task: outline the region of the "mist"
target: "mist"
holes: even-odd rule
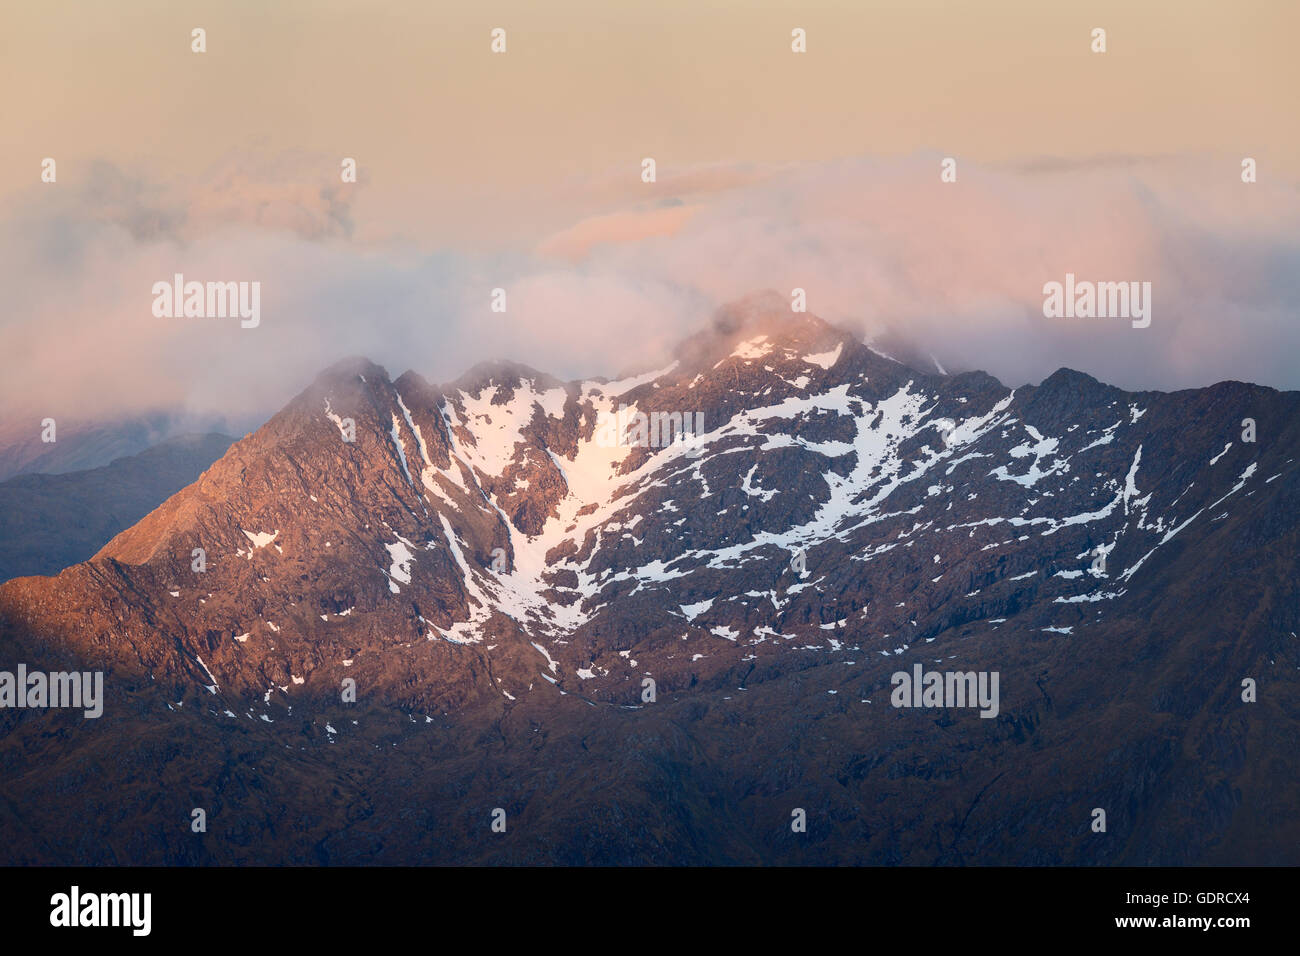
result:
[[[1290,390],[1300,384],[1293,356],[1300,339],[1294,304],[1300,291],[1300,197],[1292,184],[1241,182],[1239,160],[1225,156],[1107,157],[1085,162],[983,166],[958,160],[956,182],[941,182],[938,153],[780,165],[667,170],[636,199],[592,182],[600,211],[529,239],[452,248],[409,233],[387,235],[352,192],[313,183],[309,159],[291,156],[253,170],[219,163],[205,178],[186,182],[143,181],[103,162],[56,194],[20,193],[0,217],[0,283],[8,299],[0,321],[0,415],[6,422],[34,414],[106,420],[160,410],[241,421],[267,417],[340,357],[363,354],[398,374],[410,367],[433,381],[449,381],[479,361],[505,357],[567,379],[652,367],[724,303],[763,289],[805,289],[809,310],[863,338],[929,357],[950,372],[981,368],[1010,385],[1036,382],[1065,365],[1128,389],[1179,389],[1235,378]],[[1152,283],[1152,325],[1138,330],[1122,319],[1047,319],[1043,313],[1043,287],[1070,273],[1087,280]],[[155,318],[150,288],[177,273],[197,281],[260,281],[262,323],[246,330],[233,318]],[[507,312],[489,308],[496,287],[506,290]]]

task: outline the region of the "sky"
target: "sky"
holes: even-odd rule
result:
[[[1300,67],[1292,49],[1300,6],[1288,0],[1080,2],[1074,0],[726,2],[281,2],[48,2],[0,9],[0,421],[48,415],[101,420],[168,408],[241,419],[270,415],[333,361],[355,354],[446,382],[481,360],[509,357],[565,378],[651,367],[723,303],[763,289],[806,289],[809,310],[867,339],[903,340],[951,370],[982,368],[1011,386],[1040,380],[1064,364],[1128,389],[1196,387],[1231,378],[1296,389],[1300,263]],[[1043,316],[1043,284],[1066,277],[1152,283],[1152,324]],[[260,281],[262,322],[154,316],[152,286],[180,272],[193,281]],[[358,182],[340,181],[343,157],[357,160]],[[492,289],[506,289],[507,312],[490,311]],[[957,182],[940,181],[943,158],[956,159]],[[492,53],[490,30],[506,30],[506,53]],[[1256,160],[1257,182],[1241,182],[1242,158]],[[806,30],[807,53],[791,52],[793,28]],[[193,28],[206,30],[206,53],[191,52]],[[643,158],[656,159],[656,182],[642,182]],[[44,158],[56,160],[57,181],[41,182]],[[1091,51],[1096,27],[1106,29],[1106,53]]]

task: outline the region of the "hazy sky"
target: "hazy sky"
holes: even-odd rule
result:
[[[1016,385],[1067,364],[1126,387],[1193,387],[1231,376],[1295,389],[1300,250],[1300,73],[1293,47],[1300,5],[1286,0],[887,2],[386,2],[43,2],[0,9],[0,414],[120,415],[162,405],[241,414],[274,410],[335,358],[354,353],[446,380],[482,358],[512,357],[568,377],[648,365],[722,301],[762,288],[807,288],[811,310],[870,336],[891,329],[954,368],[981,367]],[[1083,278],[1153,282],[1153,325],[1043,319],[1041,286],[1069,271]],[[263,324],[153,317],[151,285],[177,271],[194,280],[260,280]],[[361,182],[340,183],[342,157],[357,159]],[[958,183],[939,182],[942,157],[958,158]],[[509,293],[505,316],[487,310],[493,286]],[[1240,182],[1243,156],[1258,160],[1259,183]],[[491,28],[506,28],[508,53],[490,53]],[[58,183],[39,182],[43,157],[57,159]],[[807,30],[808,53],[790,52],[791,28]],[[640,160],[657,160],[658,183],[641,183]],[[1092,28],[1107,29],[1107,53],[1090,52]],[[192,28],[207,30],[207,53],[190,52]]]

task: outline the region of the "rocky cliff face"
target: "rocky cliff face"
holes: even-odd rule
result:
[[[821,321],[761,296],[725,309],[664,368],[618,381],[561,382],[522,366],[491,363],[442,388],[359,360],[336,365],[209,470],[82,565],[0,586],[1,661],[65,662],[107,670],[109,705],[99,722],[34,711],[0,711],[8,778],[0,818],[10,861],[267,862],[499,862],[1148,863],[1296,861],[1296,780],[1284,771],[1297,722],[1296,451],[1300,446],[1300,397],[1233,382],[1175,394],[1122,392],[1064,368],[1037,387],[1009,389],[983,373],[927,376],[876,353]],[[892,675],[916,667],[1000,675],[996,716],[968,708],[894,708]],[[209,805],[210,833],[189,832],[189,808]],[[512,820],[506,834],[492,833],[487,814],[501,806]],[[1097,807],[1110,815],[1106,834],[1089,829]],[[807,833],[790,831],[792,810],[807,812]],[[1258,701],[1241,701],[1245,678],[1257,682]]]

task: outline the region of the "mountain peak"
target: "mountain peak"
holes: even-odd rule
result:
[[[1080,371],[1065,367],[1060,367],[1043,381],[1040,387],[1069,387],[1084,388],[1107,387],[1096,378]]]
[[[522,363],[506,360],[493,360],[478,363],[458,378],[444,387],[447,392],[460,391],[476,395],[485,387],[493,385],[500,386],[510,392],[518,388],[523,381],[531,381],[541,388],[552,388],[563,384],[556,378]]]
[[[386,382],[390,380],[386,369],[363,356],[353,356],[337,361],[318,374],[313,384],[331,386],[350,381],[359,378],[367,382],[373,381]]]
[[[712,316],[711,329],[715,334],[725,336],[741,333],[762,332],[779,334],[792,333],[811,327],[819,331],[833,330],[831,326],[812,313],[793,311],[790,298],[768,288],[725,304],[718,308]]]
[[[779,349],[795,352],[821,352],[833,350],[852,338],[811,313],[792,311],[790,300],[773,290],[765,290],[724,305],[715,311],[708,328],[684,340],[674,353],[685,368],[709,367],[732,356],[746,357]]]
[[[166,772],[216,792],[233,768],[257,767],[270,799],[240,804],[236,830],[290,843],[294,859],[347,852],[369,861],[425,861],[484,852],[474,838],[448,850],[439,821],[505,800],[502,780],[531,781],[541,760],[562,790],[611,793],[615,809],[584,800],[537,801],[559,817],[522,817],[547,837],[516,858],[528,863],[589,838],[594,813],[613,821],[607,860],[652,859],[657,847],[630,842],[624,820],[643,814],[659,828],[663,792],[702,798],[685,829],[663,830],[675,844],[734,825],[738,847],[811,792],[815,805],[875,807],[861,834],[828,862],[897,860],[899,821],[917,821],[911,860],[939,863],[955,858],[949,823],[978,802],[982,820],[1008,820],[1006,845],[962,844],[1001,862],[1088,861],[1074,836],[1099,792],[1124,793],[1126,765],[1104,759],[1118,738],[1134,753],[1165,753],[1179,721],[1232,742],[1242,725],[1224,695],[1224,632],[1241,648],[1243,672],[1292,652],[1296,601],[1294,545],[1299,396],[1230,385],[1185,393],[1126,393],[1064,368],[1039,386],[1011,391],[982,373],[928,375],[874,354],[855,337],[764,293],[730,305],[681,350],[680,365],[596,387],[553,380],[515,362],[484,363],[461,380],[479,389],[443,392],[359,358],[337,363],[257,433],[238,442],[196,481],[58,578],[22,578],[0,586],[0,649],[7,660],[54,661],[65,654],[111,674],[105,718],[74,758],[97,769],[92,808],[126,794],[109,822],[152,802],[139,782],[159,740],[198,740]],[[937,666],[1001,676],[1004,696],[985,714],[894,713],[894,677]],[[1254,779],[1225,746],[1223,761],[1145,812],[1165,822]],[[375,813],[336,840],[322,823],[286,829],[281,807],[304,802],[316,820],[337,819],[336,786],[360,776]],[[0,715],[16,754],[39,753],[61,728],[28,710]],[[1170,853],[1215,853],[1225,838],[1198,819],[1168,835]],[[685,741],[642,797],[634,758],[668,740]],[[719,754],[719,773],[691,776],[700,721]],[[63,785],[64,761],[19,794],[32,807]],[[790,779],[784,757],[816,735],[818,759]],[[1255,742],[1265,763],[1285,760],[1291,736],[1276,733]],[[68,815],[44,819],[32,839],[59,845]],[[988,768],[1016,759],[1048,771],[989,779]],[[1274,430],[1257,444],[1241,437],[1243,414]],[[1262,820],[1279,799],[1272,791],[1240,809]],[[412,817],[412,780],[438,804]],[[922,748],[956,770],[939,787]],[[190,861],[179,838],[150,860]],[[1055,835],[1023,846],[1024,818]],[[1270,817],[1251,839],[1269,847],[1280,839]],[[503,771],[482,774],[484,740]],[[753,804],[755,779],[781,787]],[[1296,679],[1260,700],[1295,698]],[[109,826],[84,845],[112,848]],[[1133,721],[1144,706],[1160,719]],[[710,810],[721,785],[727,806]]]

